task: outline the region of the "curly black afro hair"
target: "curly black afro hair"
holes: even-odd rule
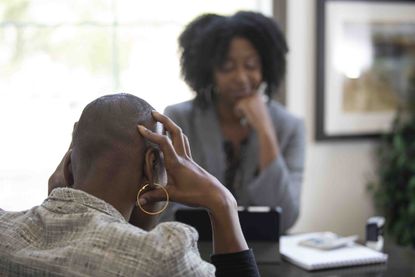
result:
[[[241,37],[247,39],[253,44],[261,58],[263,79],[267,84],[266,94],[271,98],[278,87],[285,74],[286,64],[285,56],[288,50],[285,38],[276,21],[257,12],[244,11],[240,11],[231,16],[223,16],[215,14],[204,14],[198,17],[188,24],[182,33],[179,38],[179,44],[181,69],[181,73],[184,79],[187,83],[196,93],[196,100],[202,104],[206,104],[203,95],[213,87],[213,72],[214,68],[219,67],[225,62],[228,53],[231,40],[236,37]]]

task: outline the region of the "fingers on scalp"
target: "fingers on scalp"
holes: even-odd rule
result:
[[[165,156],[164,156],[166,161],[175,162],[179,161],[178,160],[176,152],[170,140],[167,136],[162,136],[161,135],[159,144],[161,149]]]
[[[183,137],[182,139],[183,134],[182,129],[178,126],[172,121],[168,124],[171,124],[171,128],[168,130],[171,135],[173,140],[177,140],[179,142],[183,142]]]
[[[176,150],[177,150],[179,155],[181,155],[185,154],[186,149],[185,148],[185,142],[183,138],[183,133],[181,128],[177,125],[168,117],[156,111],[153,111],[152,113],[155,119],[162,123],[167,131],[169,132],[172,138],[172,140]]]
[[[172,138],[174,146],[179,155],[183,155],[187,154],[186,147],[186,143],[184,138],[184,134],[182,132],[181,128],[178,128],[174,130],[172,134]]]
[[[175,132],[175,129],[179,128],[170,118],[156,111],[153,111],[152,114],[155,119],[163,124],[167,130],[167,131],[171,132]]]
[[[148,129],[144,126],[142,125],[138,125],[137,127],[139,131],[140,134],[154,142],[159,143],[157,144],[162,144],[165,140],[165,136],[157,134]]]
[[[153,133],[144,126],[142,125],[137,125],[138,132],[143,136],[153,141],[154,140],[157,138],[153,136]]]
[[[178,138],[181,139],[183,133],[181,128],[176,125],[174,129],[173,129],[171,133]]]
[[[183,134],[183,138],[185,146],[186,154],[189,158],[192,158],[191,150],[190,148],[190,144],[187,136]]]
[[[153,117],[156,121],[158,121],[162,123],[164,123],[166,117],[162,114],[154,110],[151,113]]]
[[[153,132],[145,127],[139,124],[138,128],[139,132],[144,136],[154,142],[157,143],[164,154],[165,158],[169,161],[177,161],[177,158],[176,153],[169,138],[165,135],[161,135]]]

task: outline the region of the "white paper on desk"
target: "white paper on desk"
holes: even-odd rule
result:
[[[280,239],[280,252],[283,257],[290,262],[307,270],[314,270],[331,268],[348,266],[372,264],[379,263],[383,263],[387,261],[388,256],[383,253],[375,251],[365,246],[354,243],[349,246],[328,251],[310,248],[299,245],[299,241],[321,235],[321,233],[308,233],[306,234],[287,236],[282,236]]]

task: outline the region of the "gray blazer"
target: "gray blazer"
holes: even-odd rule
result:
[[[274,101],[269,101],[268,107],[278,140],[280,154],[267,168],[257,173],[258,163],[259,144],[255,131],[250,134],[246,148],[246,158],[242,159],[242,172],[241,185],[235,188],[235,197],[239,205],[246,206],[279,206],[283,209],[282,218],[282,231],[286,230],[294,224],[299,214],[300,197],[304,168],[305,145],[304,128],[303,122],[291,114],[281,105]],[[224,139],[222,135],[215,110],[213,106],[203,110],[194,105],[194,101],[189,101],[170,106],[165,109],[165,114],[178,124],[188,137],[193,158],[198,164],[224,183],[225,161],[225,154],[223,150]],[[177,206],[173,205],[163,218],[170,220]]]

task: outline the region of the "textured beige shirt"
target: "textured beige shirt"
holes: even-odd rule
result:
[[[82,191],[68,188],[56,188],[41,206],[37,206],[27,211],[19,212],[7,212],[0,210],[0,276],[145,276],[215,276],[215,267],[201,259],[197,247],[198,234],[192,227],[176,222],[161,223],[149,233],[128,223],[116,209],[104,201]]]

